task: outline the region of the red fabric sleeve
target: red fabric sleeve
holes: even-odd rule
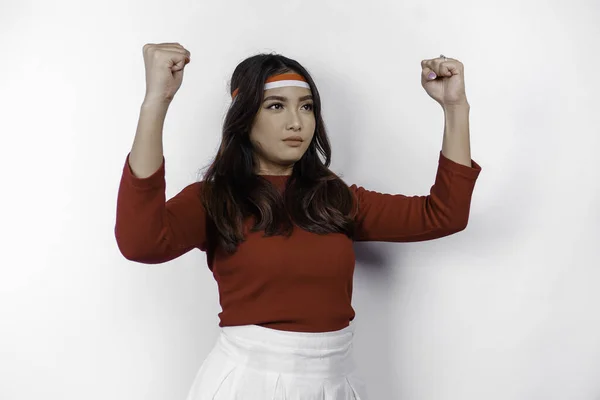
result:
[[[427,196],[407,196],[399,194],[387,194],[370,191],[356,185],[349,186],[357,197],[359,204],[359,211],[355,219],[357,226],[355,241],[415,242],[438,238],[452,234],[466,228],[469,217],[471,199],[476,181],[482,168],[475,161],[471,160],[471,167],[460,164],[446,158],[440,150],[438,167],[435,182]]]
[[[135,176],[129,166],[129,153],[124,165],[118,193],[116,214],[115,237],[120,251],[124,257],[130,260],[150,264],[162,263],[176,258],[195,248],[206,251],[206,214],[200,199],[200,189],[203,182],[196,182],[189,185],[168,201],[165,201],[165,161],[164,157],[158,170],[148,177],[140,178]]]

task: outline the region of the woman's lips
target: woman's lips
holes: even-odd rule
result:
[[[289,146],[293,147],[297,147],[301,146],[302,142],[302,140],[290,139],[286,140],[284,140],[284,144],[285,143]]]

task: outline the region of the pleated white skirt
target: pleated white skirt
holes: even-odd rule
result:
[[[252,325],[221,327],[217,342],[199,369],[186,400],[368,400],[364,381],[354,374],[355,362],[353,355],[354,326],[352,321],[349,326],[338,331],[313,333],[283,331]]]

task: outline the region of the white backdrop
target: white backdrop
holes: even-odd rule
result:
[[[468,229],[435,241],[408,244],[376,243],[358,244],[353,305],[357,311],[356,358],[372,399],[435,400],[600,400],[600,261],[599,82],[600,3],[593,1],[479,1],[315,1],[107,1],[95,2],[31,0],[0,5],[0,86],[2,197],[0,304],[0,399],[127,400],[184,399],[198,369],[218,335],[218,291],[203,252],[196,250],[161,266],[129,262],[119,253],[114,236],[117,191],[124,160],[132,145],[145,86],[142,46],[146,43],[179,42],[192,53],[183,84],[169,110],[164,129],[167,199],[195,180],[216,151],[229,98],[227,84],[235,65],[253,53],[274,51],[300,61],[312,73],[322,95],[324,117],[333,145],[332,169],[348,181],[380,192],[427,195],[434,181],[443,132],[443,110],[420,86],[420,61],[444,55],[463,61],[470,116],[472,158],[484,168],[474,190]]]

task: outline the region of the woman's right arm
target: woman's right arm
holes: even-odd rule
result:
[[[163,101],[144,101],[141,110],[136,134],[132,148],[125,161],[118,193],[115,230],[115,237],[120,251],[125,258],[142,263],[155,264],[169,261],[182,255],[194,248],[206,251],[206,214],[200,199],[201,182],[196,182],[189,185],[168,201],[165,201],[165,164],[162,139],[164,122],[169,104]]]

